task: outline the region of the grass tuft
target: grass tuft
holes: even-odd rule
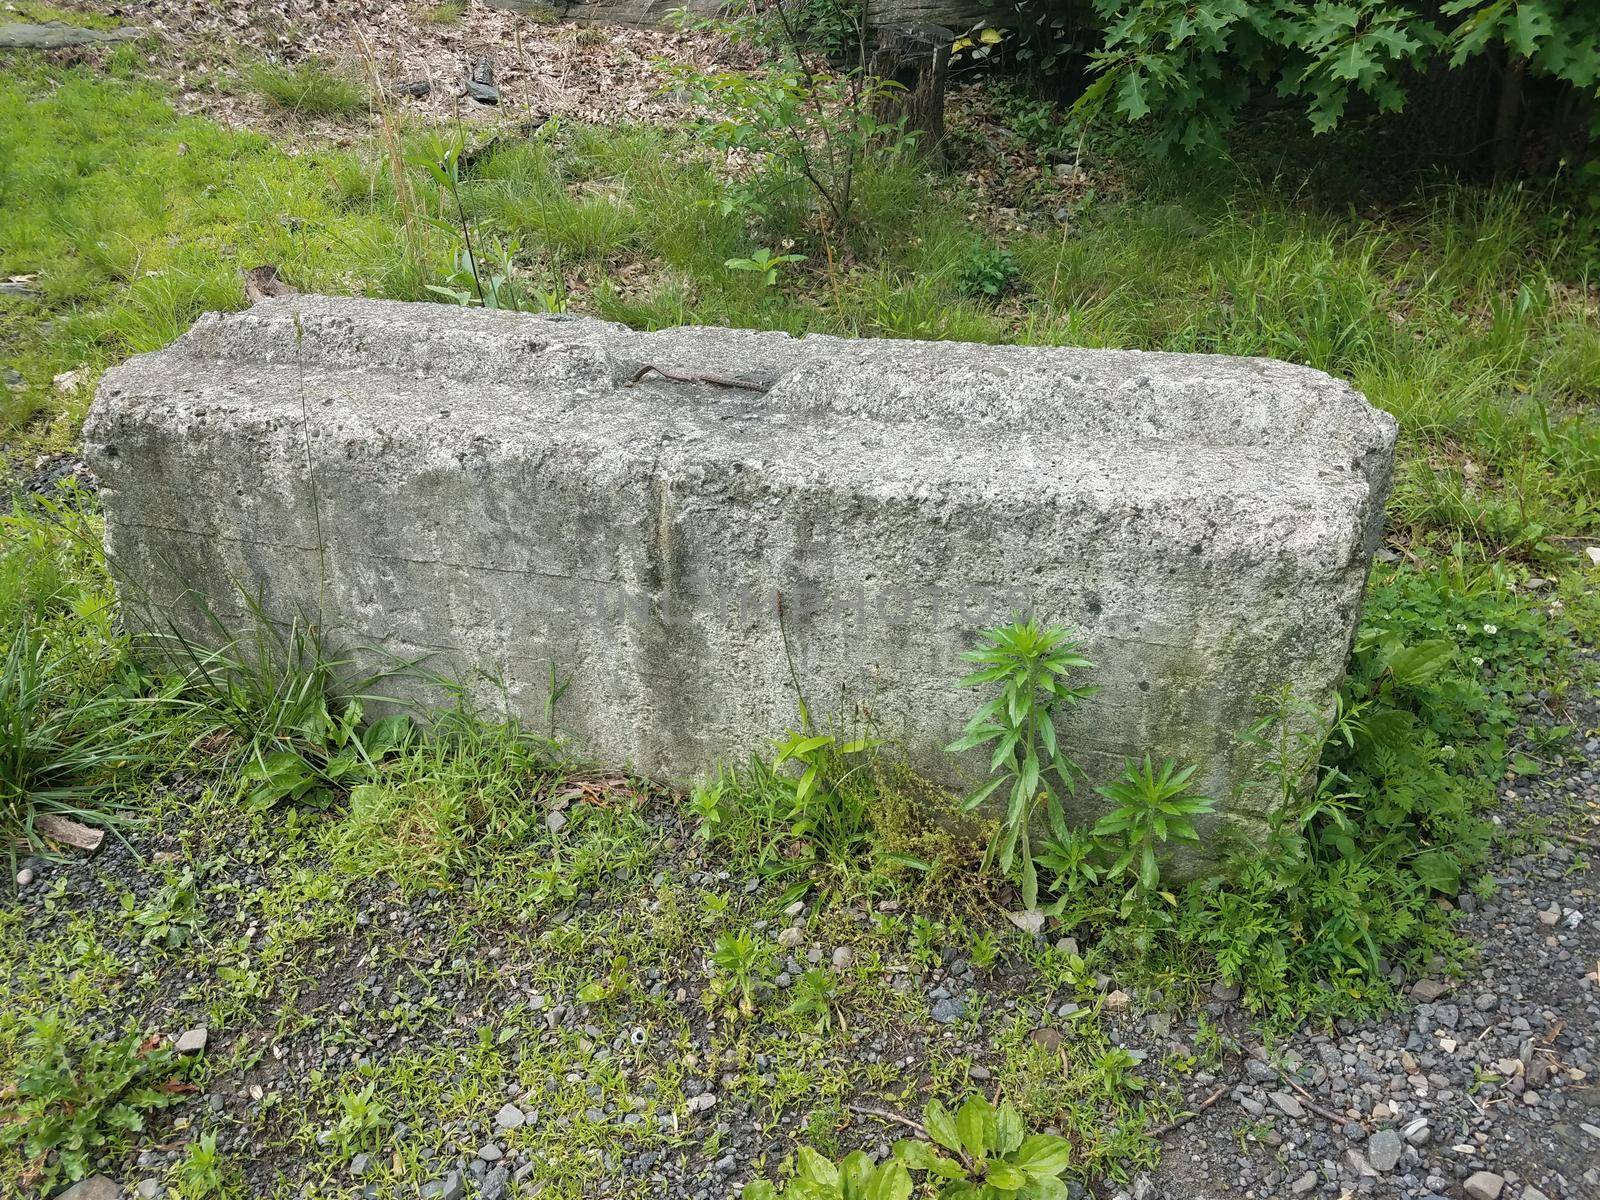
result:
[[[249,86],[266,100],[271,107],[302,119],[326,118],[347,120],[370,109],[370,95],[362,83],[338,70],[308,59],[291,67],[263,62],[252,65],[244,73]]]

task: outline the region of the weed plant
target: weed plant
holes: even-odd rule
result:
[[[103,1157],[116,1157],[145,1129],[149,1114],[183,1100],[183,1064],[157,1039],[146,1040],[137,1031],[107,1042],[92,1039],[85,1030],[72,1027],[58,1014],[47,1014],[34,1021],[23,1046],[25,1056],[16,1080],[16,1104],[10,1120],[0,1124],[0,1142],[18,1145],[31,1164],[30,1174],[41,1195],[86,1177]]]

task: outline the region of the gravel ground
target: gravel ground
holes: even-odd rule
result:
[[[1594,857],[1600,842],[1600,703],[1590,694],[1563,719],[1589,735],[1559,769],[1503,783],[1497,821],[1507,833],[1533,828],[1526,851],[1501,855],[1491,871],[1498,888],[1484,901],[1464,892],[1462,931],[1482,949],[1476,967],[1464,979],[1422,978],[1412,986],[1413,1010],[1361,1027],[1343,1023],[1332,1037],[1306,1031],[1269,1053],[1258,1045],[1242,1072],[1217,1080],[1227,1088],[1220,1102],[1167,1140],[1166,1158],[1142,1196],[1263,1198],[1289,1196],[1469,1197],[1473,1200],[1573,1200],[1600,1196],[1600,870]]]
[[[280,1012],[271,1003],[211,1032],[201,1090],[154,1147],[124,1165],[122,1182],[151,1196],[184,1147],[183,1124],[217,1127],[251,1194],[333,1194],[378,1197],[403,1176],[429,1197],[516,1195],[518,1182],[550,1176],[552,1152],[574,1157],[556,1176],[585,1182],[543,1195],[723,1197],[816,1132],[814,1096],[785,1094],[796,1073],[847,1080],[826,1110],[839,1146],[885,1150],[901,1129],[856,1108],[886,1108],[884,1093],[900,1093],[913,1114],[927,1090],[1016,1081],[1012,1030],[1032,1026],[1027,1043],[1050,1054],[1073,1047],[1078,1009],[1097,1012],[1106,1035],[1149,1065],[1154,1094],[1204,1111],[1164,1134],[1160,1167],[1120,1184],[1101,1178],[1072,1194],[1142,1199],[1359,1195],[1529,1200],[1600,1196],[1600,1100],[1593,1085],[1600,1006],[1596,873],[1583,845],[1600,820],[1599,743],[1591,738],[1581,755],[1546,776],[1506,782],[1500,819],[1509,830],[1539,826],[1495,864],[1492,897],[1461,896],[1465,930],[1484,950],[1466,979],[1423,978],[1412,986],[1413,1008],[1381,1021],[1300,1035],[1267,1049],[1229,988],[1218,987],[1203,1014],[1245,1049],[1185,1080],[1162,1071],[1168,1055],[1193,1051],[1199,1014],[1141,1009],[1105,975],[1072,987],[1049,987],[1013,956],[981,972],[953,944],[939,946],[936,964],[896,955],[871,963],[878,991],[846,999],[851,1029],[798,1050],[719,1020],[702,1001],[711,977],[699,957],[671,954],[640,968],[634,992],[618,1004],[582,1004],[571,986],[549,989],[535,962],[553,931],[589,929],[619,903],[655,932],[666,881],[758,914],[748,927],[775,943],[773,968],[757,999],[770,1014],[807,968],[850,974],[883,913],[858,905],[820,936],[803,902],[778,911],[771,885],[732,878],[701,856],[670,797],[652,796],[639,814],[652,848],[641,871],[625,866],[528,922],[462,919],[462,899],[431,892],[404,903],[391,888],[366,885],[301,906],[313,932],[295,950],[307,983]],[[229,925],[261,938],[249,899],[304,861],[244,846],[201,872],[203,952],[177,953],[102,934],[126,962],[124,980],[95,1018],[112,1028],[132,1019],[175,1035],[204,1026],[232,957]],[[176,863],[195,859],[188,833],[171,822],[71,865],[32,863],[20,899],[36,942],[63,937],[83,913],[115,914],[124,890],[143,908]],[[374,1066],[392,1071],[423,1049],[459,1066],[425,1082],[436,1093],[492,1082],[453,1115],[403,1113],[378,1147],[327,1167],[332,1125],[303,1104],[306,1078]],[[498,1074],[467,1067],[480,1027],[514,1013],[517,1032]],[[604,971],[612,942],[601,936],[577,941],[581,979]],[[602,815],[574,808],[552,823],[569,840]],[[1600,708],[1591,697],[1574,724],[1600,729]],[[341,914],[320,930],[317,913]]]

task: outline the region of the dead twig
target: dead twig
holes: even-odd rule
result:
[[[1303,1104],[1308,1110],[1341,1127],[1351,1123],[1361,1124],[1365,1128],[1365,1122],[1360,1122],[1351,1117],[1339,1114],[1318,1104],[1308,1091],[1292,1078],[1280,1072],[1280,1077],[1296,1092],[1300,1095]]]
[[[872,1117],[901,1125],[915,1132],[925,1139],[930,1137],[927,1128],[913,1119],[891,1111],[870,1106],[851,1104],[849,1110],[860,1115]]]
[[[1149,1136],[1153,1138],[1161,1138],[1185,1125],[1216,1104],[1227,1091],[1227,1084],[1218,1087],[1193,1110],[1185,1113],[1176,1119],[1150,1131]]]
[[[627,382],[626,386],[634,386],[652,373],[669,380],[690,383],[696,383],[761,392],[769,391],[770,385],[749,380],[712,373],[691,372],[652,364],[647,364],[640,367]]]

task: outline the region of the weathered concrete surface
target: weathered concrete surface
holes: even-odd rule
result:
[[[568,20],[648,26],[669,26],[677,12],[685,10],[697,17],[717,16],[730,10],[727,0],[483,0],[492,7],[551,16]],[[874,24],[931,23],[965,29],[993,12],[997,6],[985,0],[874,0],[869,9],[869,21]]]
[[[94,28],[76,26],[54,21],[40,23],[0,23],[0,50],[24,49],[37,50],[53,50],[136,40],[145,36],[145,30],[136,27]]]
[[[85,431],[87,454],[102,483],[111,567],[130,609],[170,608],[195,629],[189,586],[242,626],[241,587],[279,617],[316,613],[340,643],[378,645],[446,673],[501,676],[510,705],[542,726],[551,672],[567,686],[555,719],[584,753],[667,779],[688,780],[720,759],[766,748],[797,716],[773,594],[784,595],[784,625],[814,713],[868,714],[920,770],[949,781],[951,765],[937,748],[955,736],[978,697],[955,684],[976,632],[1022,605],[1082,631],[1101,691],[1062,728],[1070,752],[1100,781],[1145,752],[1199,764],[1198,783],[1226,803],[1250,771],[1236,740],[1257,712],[1252,698],[1284,685],[1326,702],[1340,677],[1389,486],[1395,426],[1347,386],[1313,370],[1260,359],[809,337],[697,327],[647,334],[594,320],[295,295],[231,316],[208,316],[172,347],[107,372]],[[658,378],[627,383],[645,365],[770,384],[766,393]]]

